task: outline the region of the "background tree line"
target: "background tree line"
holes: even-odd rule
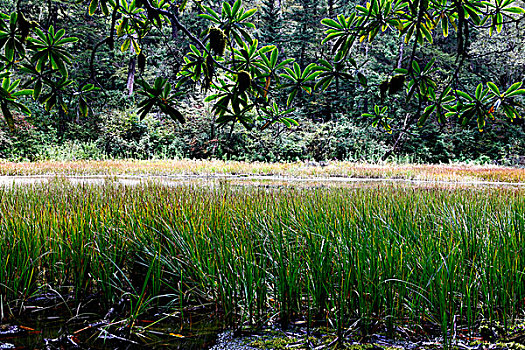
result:
[[[186,86],[177,97],[178,110],[186,121],[183,125],[160,111],[152,110],[141,118],[137,88],[141,80],[152,81],[159,75],[174,83],[182,66],[186,65],[184,48],[191,44],[186,35],[170,28],[154,31],[141,42],[142,57],[135,51],[131,42],[116,50],[101,44],[106,40],[111,20],[89,9],[90,2],[79,2],[51,0],[45,1],[0,1],[1,12],[8,13],[18,10],[27,17],[47,27],[67,28],[67,35],[80,38],[70,46],[72,61],[67,74],[72,81],[100,83],[99,89],[83,95],[80,84],[57,94],[56,99],[59,108],[48,108],[40,102],[27,100],[32,116],[13,112],[15,130],[11,133],[5,120],[0,121],[0,157],[14,159],[131,157],[136,158],[166,157],[215,158],[278,161],[305,159],[323,160],[327,159],[372,160],[409,157],[411,161],[440,162],[474,160],[515,164],[525,152],[525,138],[523,119],[497,116],[481,129],[475,118],[465,123],[456,117],[444,120],[430,119],[419,127],[413,119],[412,106],[399,96],[382,96],[381,85],[392,76],[392,67],[400,68],[404,57],[410,54],[411,46],[397,35],[381,35],[371,42],[365,40],[357,44],[351,56],[357,67],[347,63],[336,70],[341,73],[324,91],[303,91],[294,98],[295,111],[289,113],[291,122],[271,124],[264,128],[248,128],[238,123],[218,124],[213,101],[203,102],[208,92],[200,86]],[[352,13],[364,1],[314,0],[263,0],[244,2],[244,7],[258,9],[252,20],[256,27],[253,35],[261,44],[278,46],[280,57],[293,58],[301,67],[333,61],[334,47],[322,43],[326,28],[320,24],[322,19]],[[482,77],[503,86],[516,81],[524,81],[525,63],[523,58],[525,21],[521,20],[489,35],[485,30],[470,34],[469,62],[462,77],[462,84],[474,90]],[[423,58],[434,55],[441,63],[438,74],[445,77],[453,73],[457,42],[456,32],[452,30],[448,36],[435,35],[433,42],[422,47],[418,54]],[[223,2],[204,0],[199,5],[188,3],[180,14],[181,21],[195,33],[204,33],[210,24],[200,16],[202,5],[220,11]],[[363,114],[382,102],[388,104],[388,125]],[[289,95],[284,91],[276,91],[274,98],[285,106]],[[345,79],[344,74],[357,75],[358,79]]]

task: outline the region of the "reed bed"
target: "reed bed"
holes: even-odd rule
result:
[[[516,183],[525,180],[525,169],[509,167],[486,165],[482,166],[476,165],[454,164],[444,165],[408,165],[387,163],[373,164],[334,161],[318,163],[313,162],[275,163],[205,160],[147,160],[143,161],[121,160],[103,160],[105,161],[37,162],[0,162],[0,176],[70,175],[75,176],[120,175],[152,175],[159,176],[182,175],[265,175],[303,177],[336,177],[402,179],[434,181],[485,181],[508,182]]]
[[[500,321],[508,328],[521,317],[525,308],[525,198],[523,189],[452,189],[382,186],[371,188],[286,188],[232,187],[227,184],[207,187],[191,185],[168,187],[153,183],[130,187],[109,183],[102,185],[73,185],[58,179],[48,183],[0,188],[0,293],[3,312],[21,305],[30,297],[51,290],[72,294],[79,303],[84,297],[96,295],[108,305],[125,298],[132,319],[151,308],[165,307],[183,312],[188,306],[213,305],[226,324],[235,327],[248,324],[257,325],[279,322],[284,327],[294,321],[323,322],[342,335],[347,327],[357,322],[364,335],[382,323],[391,331],[400,323],[417,327],[438,326],[446,344],[454,327],[468,334],[483,321]]]

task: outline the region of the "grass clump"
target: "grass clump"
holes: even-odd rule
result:
[[[297,319],[326,323],[340,335],[352,324],[358,324],[363,335],[371,332],[379,319],[391,330],[398,324],[428,325],[441,330],[444,343],[450,343],[450,329],[456,324],[474,334],[480,321],[499,322],[507,330],[523,312],[525,257],[521,252],[525,244],[525,199],[523,189],[448,189],[382,186],[374,188],[301,188],[231,187],[226,183],[215,187],[186,186],[168,187],[152,183],[128,187],[109,182],[102,185],[73,185],[63,180],[29,186],[0,187],[0,292],[3,303],[15,308],[31,296],[49,290],[65,290],[79,300],[84,296],[97,295],[109,306],[124,299],[132,320],[150,308],[167,307],[183,312],[190,305],[211,305],[229,326],[264,325],[278,320],[284,328]]]

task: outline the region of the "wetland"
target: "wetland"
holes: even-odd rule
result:
[[[525,341],[523,327],[525,254],[525,191],[520,184],[454,183],[382,181],[338,181],[258,177],[180,178],[118,177],[74,178],[52,177],[9,178],[0,185],[0,348],[34,349],[84,348],[95,349],[133,348],[226,349],[423,348],[496,349],[522,346]]]

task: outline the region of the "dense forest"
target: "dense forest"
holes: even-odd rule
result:
[[[390,159],[414,162],[468,161],[515,165],[525,165],[525,124],[519,115],[524,112],[522,94],[507,104],[499,88],[510,97],[525,79],[525,18],[522,1],[495,1],[495,14],[480,18],[473,12],[447,19],[447,12],[436,16],[434,24],[439,30],[425,30],[423,5],[411,10],[421,15],[412,29],[417,33],[411,37],[408,20],[391,20],[367,28],[367,34],[350,43],[340,27],[350,23],[356,11],[371,19],[376,2],[381,10],[386,0],[368,2],[360,0],[253,0],[224,3],[211,0],[149,2],[121,0],[115,8],[113,1],[33,0],[1,0],[2,24],[0,34],[5,69],[3,89],[10,93],[19,88],[10,83],[20,78],[20,86],[31,89],[1,105],[4,118],[0,118],[0,158],[13,160],[132,158],[209,158],[263,161],[330,160],[374,161]],[[447,113],[439,113],[441,100],[449,91],[435,86],[456,75],[454,97],[467,101],[445,106]],[[58,59],[47,62],[42,57],[47,38],[55,39]],[[416,1],[386,2],[389,9],[413,6]],[[34,55],[23,64],[26,40]],[[172,20],[161,18],[163,11],[174,13]],[[252,90],[252,100],[244,96],[247,89]],[[448,2],[431,0],[434,7]],[[140,16],[147,16],[145,22],[133,21]],[[487,8],[491,3],[471,1]],[[477,26],[461,25],[470,20]],[[147,30],[139,23],[149,23]]]

